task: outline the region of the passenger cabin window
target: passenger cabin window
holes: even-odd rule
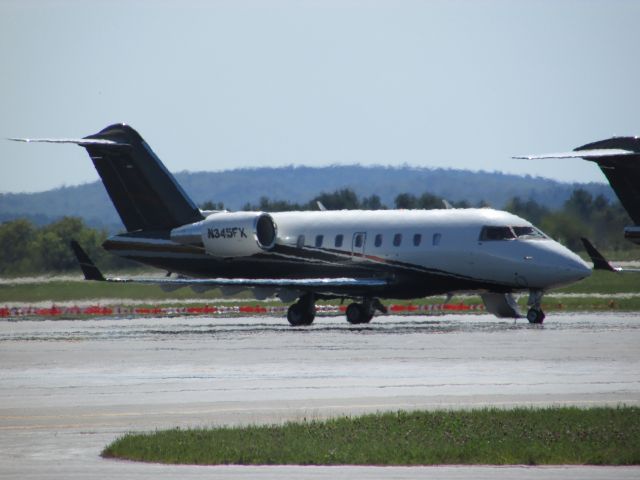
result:
[[[509,240],[516,239],[515,235],[510,227],[506,226],[484,226],[481,231],[479,241],[488,241]]]
[[[323,235],[317,235],[315,239],[315,247],[318,248],[322,247],[323,241]]]
[[[296,246],[297,244],[297,248],[301,248],[304,247],[305,243],[305,236],[303,235],[299,235],[297,241]]]
[[[343,243],[343,238],[344,238],[342,234],[338,234],[335,238],[335,247],[338,248],[342,247]]]
[[[374,241],[375,248],[376,247],[380,247],[382,244],[382,238],[383,240],[382,234],[376,234]]]
[[[357,248],[361,248],[363,244],[363,235],[361,234],[356,234],[354,240],[354,247]]]
[[[441,234],[439,233],[434,233],[432,239],[432,245],[434,246],[438,246],[440,243],[441,238]]]
[[[414,234],[413,239],[413,243],[416,247],[420,245],[422,236],[421,234]]]
[[[397,247],[398,246],[400,246],[402,242],[402,234],[398,233],[394,235],[393,241],[393,245]]]

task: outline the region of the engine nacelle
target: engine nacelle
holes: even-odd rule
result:
[[[214,256],[227,258],[248,256],[272,249],[275,244],[277,235],[277,227],[271,216],[263,212],[218,212],[210,215],[205,219],[199,222],[174,229],[171,233],[171,239],[176,242],[184,244],[200,244],[204,246],[206,253]]]

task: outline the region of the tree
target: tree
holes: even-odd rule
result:
[[[578,188],[580,189],[575,189],[569,199],[565,202],[564,209],[567,212],[576,216],[581,220],[587,222],[590,220],[591,214],[593,211],[593,198],[591,194],[585,190]]]
[[[81,243],[89,255],[95,256],[102,241],[106,235],[102,231],[102,235],[97,231],[86,227],[81,219],[77,217],[63,217],[63,218],[40,229],[33,247],[35,252],[39,257],[41,268],[46,271],[63,271],[77,268],[77,261],[69,245],[71,240],[74,239]]]
[[[383,205],[379,196],[373,193],[370,197],[364,197],[361,203],[361,208],[367,210],[377,210],[386,209],[387,207]]]
[[[357,195],[350,189],[346,188],[334,191],[333,193],[322,193],[313,199],[310,203],[315,205],[318,200],[329,210],[356,209],[360,208],[360,204]]]
[[[444,204],[442,198],[427,192],[426,192],[421,195],[417,201],[417,208],[428,209],[439,209],[444,208]]]
[[[19,219],[3,223],[0,227],[0,273],[5,274],[11,274],[20,273],[33,267],[32,263],[34,259],[30,254],[31,247],[37,230],[29,220]]]
[[[540,227],[550,236],[564,245],[568,248],[574,251],[580,251],[584,249],[580,239],[589,231],[588,226],[577,217],[565,211],[551,213],[543,218]]]
[[[514,197],[506,204],[504,209],[531,222],[536,225],[540,224],[542,219],[550,213],[549,209],[538,204],[535,200],[531,199],[524,201],[518,197]]]
[[[397,195],[394,201],[396,209],[413,209],[417,208],[417,200],[415,195],[407,193],[403,193],[398,195]]]

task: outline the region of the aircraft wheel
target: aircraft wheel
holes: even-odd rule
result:
[[[542,324],[544,320],[545,316],[544,312],[540,309],[532,308],[528,310],[527,317],[529,323],[534,324]]]
[[[348,322],[352,324],[356,324],[369,323],[373,316],[373,314],[369,314],[366,310],[363,304],[353,303],[348,306],[346,311],[346,315]]]
[[[360,318],[364,315],[360,304],[356,303],[351,303],[346,310],[346,317],[348,322],[352,324],[360,324]]]
[[[363,316],[361,323],[370,323],[373,317],[373,314],[367,314]]]
[[[305,306],[299,303],[294,303],[288,308],[287,315],[287,319],[292,326],[304,326],[311,325],[315,317],[314,309],[305,308]]]

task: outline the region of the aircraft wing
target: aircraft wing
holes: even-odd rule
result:
[[[604,256],[601,252],[597,250],[593,244],[586,238],[582,237],[581,240],[586,250],[594,265],[594,270],[603,270],[620,273],[630,272],[631,273],[640,273],[640,269],[616,267],[611,264]]]
[[[582,237],[581,240],[588,254],[594,265],[594,270],[603,270],[615,272],[621,269],[613,267],[605,257],[595,247],[587,238]]]
[[[241,290],[248,288],[261,288],[278,290],[282,289],[286,290],[309,291],[324,293],[344,292],[346,290],[359,290],[365,288],[383,287],[389,285],[390,280],[379,278],[350,278],[346,277],[334,278],[309,278],[291,279],[275,278],[271,279],[265,278],[187,278],[147,277],[124,278],[116,277],[104,277],[86,253],[76,241],[72,239],[71,247],[84,274],[86,280],[105,281],[119,283],[135,283],[159,285],[166,290],[172,290],[187,286],[204,290],[218,287]]]
[[[560,159],[571,158],[578,158],[591,159],[618,156],[638,156],[640,153],[631,150],[619,149],[608,149],[576,150],[569,152],[533,155],[523,155],[511,157],[515,159],[527,159],[531,160],[548,159],[556,158]]]
[[[246,288],[265,287],[285,288],[302,290],[329,291],[338,287],[377,287],[389,285],[388,280],[371,278],[350,278],[346,277],[334,278],[271,279],[233,278],[190,278],[136,277],[132,278],[106,277],[102,280],[117,283],[138,283],[164,285],[178,288],[184,286],[217,287],[242,287]],[[84,277],[89,280],[95,279]]]

